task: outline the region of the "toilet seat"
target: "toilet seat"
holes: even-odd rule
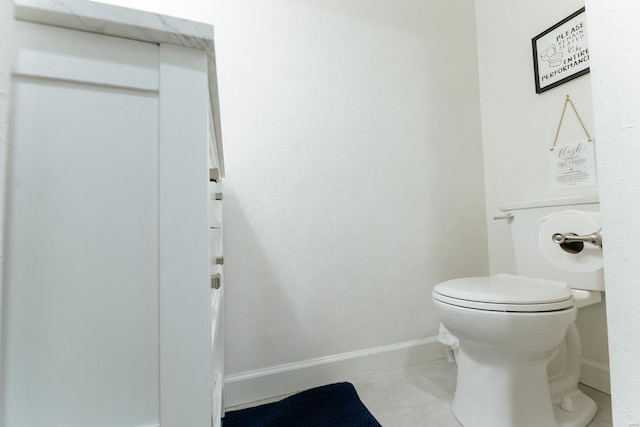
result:
[[[433,292],[433,298],[441,302],[465,308],[493,311],[510,312],[546,312],[566,309],[575,305],[571,289],[563,282],[504,274],[499,274],[492,276],[455,279],[436,285]]]

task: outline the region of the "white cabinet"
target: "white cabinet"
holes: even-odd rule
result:
[[[222,163],[211,27],[89,2],[43,1],[16,1],[15,56],[12,78],[5,235],[4,293],[2,317],[2,425],[6,427],[152,427],[206,427],[220,422],[224,362],[221,201],[211,200],[221,193]],[[208,180],[215,169],[216,183]]]

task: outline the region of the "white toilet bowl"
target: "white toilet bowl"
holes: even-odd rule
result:
[[[465,427],[550,427],[559,425],[554,410],[546,367],[565,338],[568,328],[576,320],[577,310],[570,288],[563,282],[501,274],[497,276],[456,279],[436,285],[433,294],[435,306],[442,323],[459,341],[457,354],[458,370],[456,391],[451,411]]]
[[[504,214],[493,219],[505,220],[509,227],[517,276],[503,275],[452,280],[436,285],[433,295],[435,306],[443,325],[442,341],[450,341],[458,363],[457,387],[452,407],[453,414],[467,427],[586,427],[597,411],[595,403],[578,389],[578,382],[581,377],[582,348],[575,320],[577,308],[599,303],[605,288],[602,266],[602,252],[597,240],[593,242],[588,238],[602,227],[597,196],[571,196],[562,198],[511,203],[500,207]],[[569,248],[561,245],[555,237],[559,234],[564,237],[579,236],[586,244]]]

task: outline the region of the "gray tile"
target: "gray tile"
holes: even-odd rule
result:
[[[456,427],[461,426],[450,411],[450,404],[455,391],[456,364],[441,360],[351,380],[356,388],[361,399],[372,413],[384,427],[419,427],[423,426]],[[580,389],[594,400],[599,409],[594,419],[587,427],[612,427],[610,395],[580,384]]]
[[[411,427],[424,426],[457,427],[461,426],[450,411],[450,404],[455,388],[456,365],[442,360],[351,380],[363,402],[381,424],[385,427]]]
[[[345,379],[353,384],[364,404],[384,427],[420,427],[424,426],[457,427],[461,426],[450,411],[450,405],[454,395],[457,369],[456,364],[443,359],[436,361],[353,379]],[[610,395],[580,384],[580,389],[595,401],[599,410],[594,419],[587,427],[612,427]],[[280,400],[288,396],[287,395],[226,409],[234,410]]]
[[[594,419],[589,425],[589,427],[610,427],[613,425],[612,420],[611,401],[611,397],[607,394],[582,384],[578,385],[582,392],[595,401],[598,411]]]

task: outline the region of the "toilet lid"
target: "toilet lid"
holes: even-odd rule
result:
[[[497,311],[534,312],[554,311],[572,307],[574,303],[570,288],[563,282],[504,274],[499,274],[494,276],[453,279],[436,285],[433,292],[434,299],[446,303],[468,308]]]

